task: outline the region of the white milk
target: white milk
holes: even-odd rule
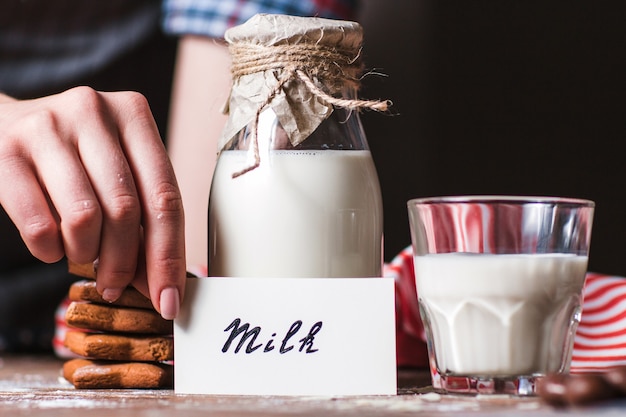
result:
[[[442,374],[473,376],[479,375],[496,376],[542,374],[559,370],[564,360],[569,361],[569,345],[576,327],[570,328],[570,324],[581,302],[581,293],[587,266],[587,257],[563,254],[518,255],[468,254],[436,254],[415,257],[416,284],[421,307],[429,316],[439,369]]]
[[[261,166],[237,178],[231,178],[232,174],[248,164],[245,151],[225,151],[220,156],[213,180],[209,208],[209,276],[274,277],[365,277],[381,275],[382,208],[379,183],[370,151],[339,151],[335,150],[289,151],[280,150],[262,154]]]

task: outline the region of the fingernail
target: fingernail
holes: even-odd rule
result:
[[[102,294],[102,298],[106,301],[110,303],[111,303],[117,300],[121,295],[123,291],[123,289],[117,288],[108,288],[103,290]]]
[[[173,320],[177,316],[179,312],[180,302],[180,297],[178,289],[174,287],[169,287],[162,290],[160,297],[160,309],[161,315],[164,319],[169,320]]]

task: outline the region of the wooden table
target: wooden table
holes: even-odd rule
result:
[[[416,415],[531,416],[622,416],[626,415],[626,399],[591,407],[563,410],[555,409],[544,404],[535,398],[483,397],[444,396],[431,392],[428,376],[422,372],[410,371],[400,371],[398,396],[326,397],[270,397],[177,395],[171,390],[76,390],[60,377],[61,361],[53,357],[41,356],[0,356],[0,416],[53,416],[57,417],[108,416],[122,417],[201,416],[350,416],[366,417],[371,416],[399,416]]]

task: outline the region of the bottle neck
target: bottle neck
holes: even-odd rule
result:
[[[261,112],[258,123],[250,123],[237,134],[230,147],[224,150],[248,150],[253,142],[255,128],[257,133],[256,138],[258,145],[259,151],[276,150],[370,150],[367,141],[360,119],[358,111],[341,108],[334,108],[332,112],[305,140],[294,146],[290,141],[288,135],[272,109],[268,108]]]

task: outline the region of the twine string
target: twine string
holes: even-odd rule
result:
[[[360,51],[355,56],[353,50],[343,50],[317,44],[306,44],[269,46],[241,43],[237,43],[230,46],[230,51],[234,61],[231,70],[234,79],[247,75],[264,72],[270,70],[278,70],[282,72],[278,82],[270,91],[267,98],[260,104],[256,110],[250,147],[254,160],[250,165],[232,174],[233,179],[238,177],[259,167],[260,161],[258,138],[258,127],[260,114],[270,103],[287,82],[299,80],[306,86],[310,93],[327,103],[339,108],[346,108],[351,110],[364,108],[382,112],[387,111],[390,104],[388,100],[383,101],[351,99],[333,96],[343,91],[347,87],[357,90],[360,85],[359,77],[362,70]],[[319,87],[314,80],[318,80],[329,92]]]

